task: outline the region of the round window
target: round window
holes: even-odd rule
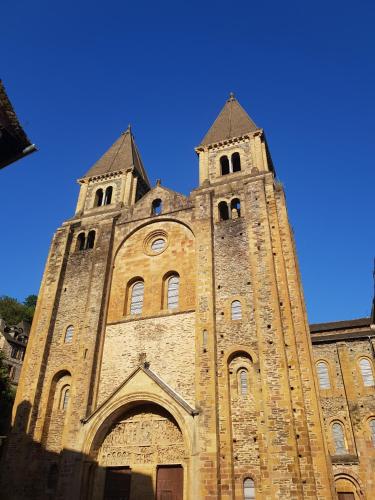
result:
[[[156,229],[158,230],[153,231],[147,235],[143,243],[143,249],[146,255],[153,256],[159,255],[167,249],[169,243],[169,239],[166,231],[160,229]]]
[[[161,238],[157,238],[159,239],[154,240],[151,245],[151,250],[154,252],[160,252],[165,248],[165,244],[166,244],[165,240]]]

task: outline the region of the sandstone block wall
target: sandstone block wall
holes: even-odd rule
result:
[[[365,388],[359,364],[362,357],[371,361],[374,371],[374,360],[373,339],[343,340],[320,343],[314,343],[313,348],[315,363],[324,361],[329,371],[330,389],[319,389],[320,398],[328,447],[332,459],[335,478],[350,478],[342,487],[354,492],[357,496],[364,489],[369,498],[375,495],[375,482],[374,478],[375,462],[375,449],[372,439],[369,423],[371,418],[375,418],[375,386]],[[344,429],[347,451],[347,455],[340,455],[336,453],[332,430],[332,425],[336,422],[340,423]]]
[[[195,376],[194,372],[195,360],[195,313],[178,313],[145,319],[132,320],[107,326],[103,353],[98,404],[111,394],[140,363],[140,355],[144,353],[147,360],[151,364],[149,368],[194,407],[195,401]]]

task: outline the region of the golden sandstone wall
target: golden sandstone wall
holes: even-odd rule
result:
[[[102,499],[108,466],[128,466],[133,470],[131,500],[151,500],[155,495],[158,465],[181,465],[183,472],[183,500],[244,500],[244,481],[253,481],[256,499],[336,499],[335,487],[342,492],[354,492],[356,499],[373,497],[374,454],[365,421],[375,412],[373,388],[360,388],[352,367],[363,350],[363,343],[345,345],[311,344],[295,250],[282,187],[276,182],[262,130],[197,148],[200,165],[200,185],[188,198],[158,185],[134,204],[137,180],[131,168],[123,172],[97,174],[94,182],[82,184],[78,213],[58,230],[53,241],[41,288],[34,324],[15,404],[14,428],[3,464],[6,498]],[[333,456],[329,425],[333,418],[342,420],[348,435],[350,458]],[[318,359],[325,358],[337,374],[330,393],[320,392],[314,366]],[[220,156],[241,153],[241,171],[220,176]],[[167,279],[179,274],[179,307],[167,308]],[[94,208],[95,188],[114,186],[113,204]],[[132,315],[130,307],[133,283],[144,283],[142,310]],[[94,248],[79,249],[78,236],[95,230]],[[220,216],[219,203],[229,203],[228,218]],[[163,203],[159,216],[151,210],[156,199]],[[164,241],[162,252],[151,247],[157,238]],[[67,328],[73,327],[73,337],[67,341]],[[19,479],[19,468],[29,471]],[[365,354],[372,360],[370,344]],[[130,203],[122,206],[125,194]],[[63,396],[69,388],[67,405]],[[233,318],[233,302],[238,314]]]
[[[369,360],[372,366],[375,352],[374,330],[370,330],[370,317],[365,321],[339,322],[335,324],[314,325],[312,336],[315,364],[324,363],[328,370],[329,388],[319,388],[320,398],[323,414],[324,426],[338,491],[352,492],[356,498],[372,498],[375,494],[375,441],[369,424],[375,419],[375,385],[366,386],[360,368],[360,361],[364,359]],[[337,453],[333,436],[333,426],[337,423],[342,426],[346,450],[339,454]]]

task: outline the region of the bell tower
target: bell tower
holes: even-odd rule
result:
[[[98,213],[98,209],[104,210],[109,207],[119,209],[132,206],[137,201],[150,189],[150,184],[131,130],[130,124],[128,128],[90,169],[83,178],[79,179],[80,191],[76,209],[76,215]]]
[[[199,157],[199,176],[200,186],[208,183],[222,183],[226,175],[243,173],[248,174],[253,174],[261,172],[274,172],[272,161],[268,149],[263,130],[256,125],[231,93],[219,115],[197,148],[195,149]],[[238,178],[238,176],[230,176],[230,180]]]
[[[209,457],[216,468],[218,494],[223,499],[242,498],[244,488],[256,488],[263,498],[271,499],[288,498],[335,498],[330,466],[323,434],[321,412],[318,400],[308,325],[293,238],[287,215],[284,192],[281,184],[276,180],[274,168],[263,130],[257,126],[231,94],[217,118],[196,150],[199,157],[200,186],[195,192],[200,244],[204,251],[201,256],[202,269],[198,269],[198,276],[210,276],[211,304],[197,294],[197,330],[206,332],[206,339],[197,348],[197,361],[200,379],[198,407],[207,418],[207,428],[201,438],[210,447],[215,442],[218,452]],[[206,304],[206,310],[199,305]]]

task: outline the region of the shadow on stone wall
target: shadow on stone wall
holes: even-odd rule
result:
[[[54,453],[46,450],[41,444],[34,441],[27,433],[27,428],[31,410],[31,404],[25,401],[18,405],[13,427],[2,447],[0,467],[0,498],[5,500],[90,500],[94,499],[113,500],[151,500],[156,499],[151,477],[146,475],[133,472],[129,474],[130,469],[116,467],[110,468],[102,468],[91,457],[69,449],[64,449],[59,453]]]

